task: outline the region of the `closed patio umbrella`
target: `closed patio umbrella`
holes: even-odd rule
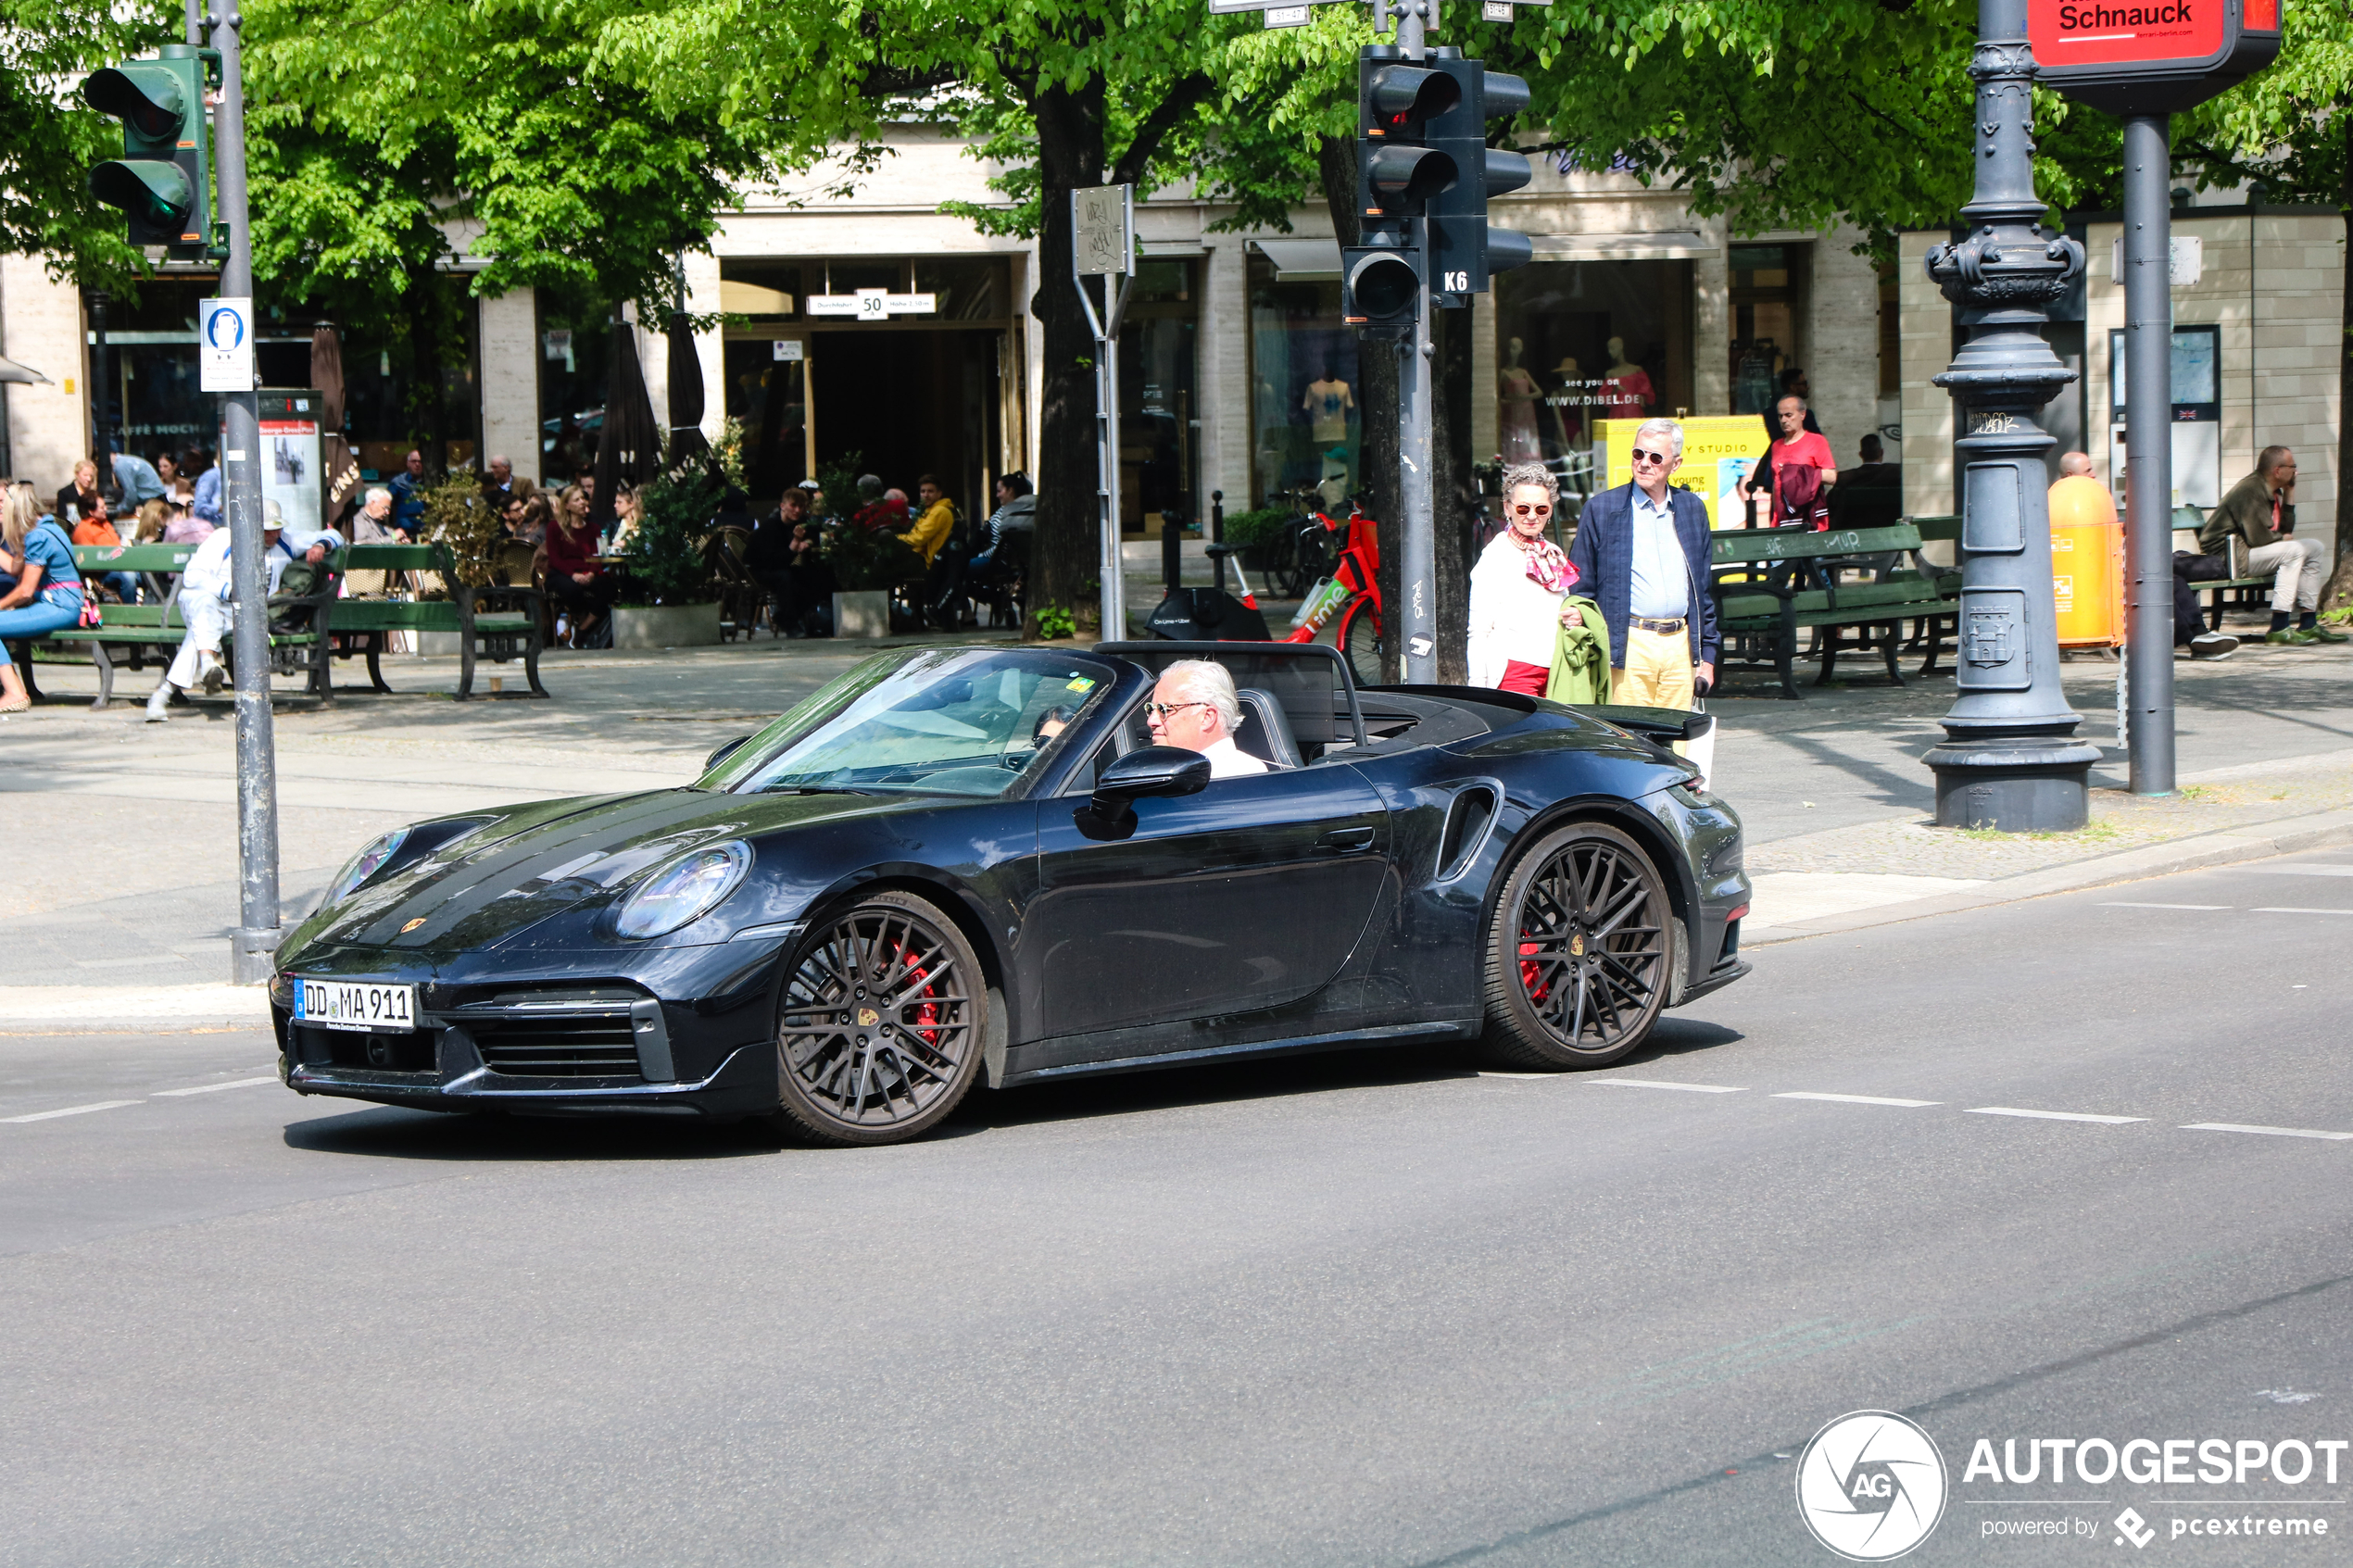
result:
[[[309,367],[310,385],[321,394],[321,454],[327,478],[326,515],[331,521],[338,519],[358,491],[361,472],[355,454],[343,433],[346,415],[346,384],[338,333],[333,322],[321,322],[313,328]]]
[[[672,313],[668,332],[668,370],[670,433],[669,459],[673,470],[701,456],[710,446],[700,426],[705,408],[700,361],[689,315],[682,309]]]
[[[591,526],[603,533],[615,525],[614,495],[617,483],[625,481],[635,485],[652,476],[660,457],[657,429],[636,350],[633,326],[618,320],[612,325],[612,348],[605,407],[595,467],[596,484],[590,518]]]
[[[32,384],[54,384],[48,377],[38,371],[5,357],[0,357],[0,383]],[[701,400],[698,383],[696,394],[698,410]]]

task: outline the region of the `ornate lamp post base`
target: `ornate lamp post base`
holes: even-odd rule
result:
[[[1980,156],[1967,237],[1931,249],[1926,269],[1949,300],[1978,314],[1974,333],[1936,383],[1953,393],[1966,431],[1955,446],[1962,479],[1961,586],[1956,704],[1942,721],[1948,736],[1923,759],[1936,776],[1938,824],[2014,832],[2074,830],[2087,822],[2087,771],[2102,754],[2074,736],[2078,720],[2061,691],[2051,566],[2045,458],[2056,440],[2037,424],[2036,412],[2074,378],[2043,337],[2048,308],[2083,269],[2081,245],[2043,230],[2032,175],[2032,57],[2025,40],[2025,0],[1980,0],[1980,40],[1972,64]]]

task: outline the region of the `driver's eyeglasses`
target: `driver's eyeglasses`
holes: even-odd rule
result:
[[[1549,503],[1536,505],[1516,505],[1512,509],[1517,516],[1549,516],[1554,509]]]
[[[1175,712],[1195,707],[1213,706],[1209,703],[1199,701],[1174,704],[1154,702],[1145,704],[1144,711],[1149,718],[1155,717],[1164,720]]]
[[[1635,447],[1630,454],[1635,463],[1647,463],[1663,466],[1670,461],[1670,455],[1663,451],[1657,452],[1650,452]]]

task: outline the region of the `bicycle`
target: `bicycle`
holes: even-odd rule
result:
[[[1377,523],[1353,505],[1345,521],[1316,511],[1312,525],[1322,536],[1346,530],[1348,537],[1328,577],[1318,581],[1291,632],[1273,641],[1298,644],[1313,643],[1323,627],[1339,619],[1335,642],[1361,687],[1381,684],[1384,640],[1383,605],[1378,583],[1379,558]],[[1256,598],[1232,546],[1211,546],[1208,554],[1235,571],[1241,607],[1255,612]]]

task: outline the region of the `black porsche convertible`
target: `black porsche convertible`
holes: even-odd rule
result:
[[[1667,746],[1691,719],[1647,709],[1578,710],[1495,690],[1358,686],[1330,647],[1158,642],[1067,651],[1013,646],[920,646],[878,653],[752,735],[720,749],[690,787],[556,800],[425,821],[368,844],[280,949],[271,997],[285,1083],[297,1091],[443,1110],[645,1111],[764,1118],[800,1139],[851,1145],[900,1141],[937,1124],[977,1081],[998,1087],[1082,1074],[1383,1043],[1459,1041],[1526,1069],[1597,1067],[1637,1048],[1661,1014],[1739,978],[1738,931],[1749,899],[1738,819]],[[1151,743],[1143,710],[1160,669],[1187,657],[1218,660],[1235,678],[1244,716],[1237,739],[1268,771],[1213,781],[1203,756]]]

